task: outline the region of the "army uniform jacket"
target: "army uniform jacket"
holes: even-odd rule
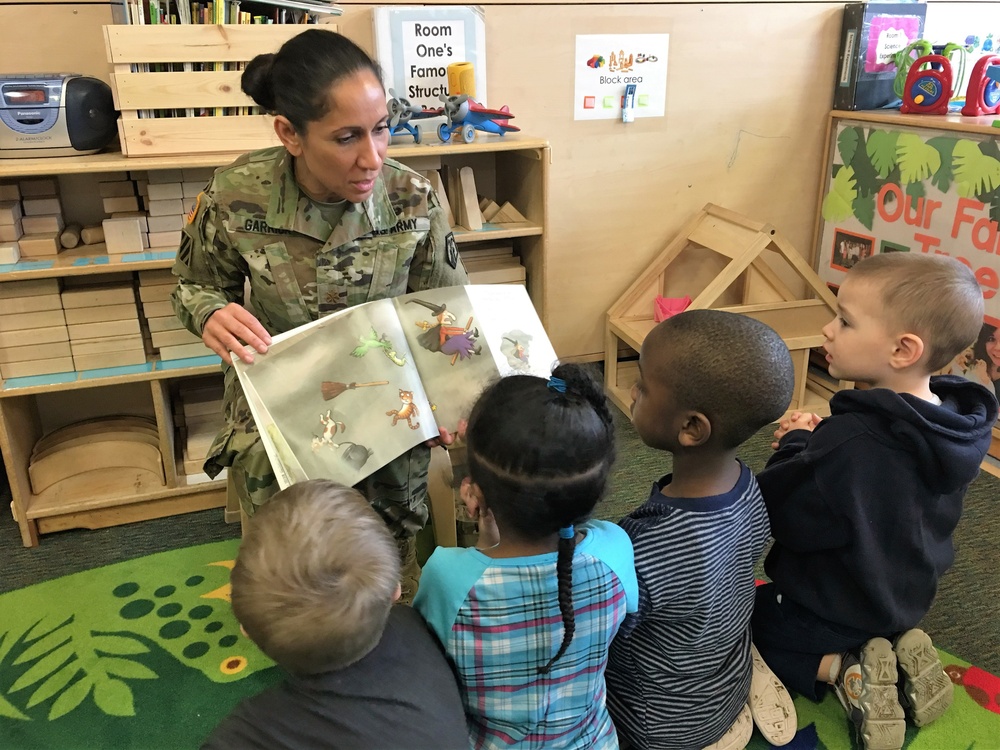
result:
[[[447,220],[428,180],[392,159],[385,159],[371,196],[361,204],[349,204],[335,227],[327,224],[315,203],[302,193],[294,178],[292,156],[281,146],[248,153],[217,172],[204,192],[199,195],[183,233],[173,272],[180,278],[172,299],[175,312],[187,329],[200,336],[210,314],[232,302],[244,304],[244,283],[249,278],[253,311],[269,334],[278,334],[350,306],[414,291],[469,283]],[[205,469],[212,476],[228,465],[248,475],[235,477],[237,488],[253,496],[259,488],[268,496],[277,489],[233,368],[226,366],[225,427],[211,447]],[[256,456],[239,458],[252,447]]]

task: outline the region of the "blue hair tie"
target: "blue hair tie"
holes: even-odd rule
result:
[[[547,387],[560,393],[566,393],[566,384],[564,380],[554,376],[548,378]]]
[[[571,524],[565,527],[564,527],[559,530],[559,537],[562,539],[573,539],[575,536],[575,529],[573,524]]]

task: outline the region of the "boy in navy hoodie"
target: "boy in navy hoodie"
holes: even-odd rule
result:
[[[983,293],[970,269],[951,258],[913,253],[878,254],[855,265],[839,289],[837,317],[823,329],[830,375],[870,385],[870,389],[838,392],[831,401],[831,417],[821,420],[814,414],[794,414],[775,431],[776,452],[758,477],[775,541],[764,565],[772,583],[758,588],[752,624],[755,645],[784,684],[817,701],[829,685],[841,699],[867,750],[898,750],[906,736],[903,705],[918,727],[940,717],[952,702],[952,687],[929,637],[915,627],[931,607],[939,578],[954,562],[952,535],[961,515],[963,498],[988,448],[998,412],[996,399],[986,388],[956,376],[934,376],[975,339],[984,315]]]

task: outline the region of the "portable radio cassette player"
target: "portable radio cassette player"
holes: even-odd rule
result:
[[[98,79],[75,74],[32,74],[28,75],[0,75],[0,158],[78,155],[99,152],[115,137],[117,116],[110,87]]]

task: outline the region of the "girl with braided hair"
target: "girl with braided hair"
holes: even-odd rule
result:
[[[438,636],[455,670],[464,703],[473,748],[618,748],[617,735],[605,705],[605,671],[609,645],[627,613],[635,610],[639,598],[632,547],[627,535],[616,524],[587,520],[604,491],[614,458],[614,431],[611,415],[600,381],[584,365],[558,365],[550,379],[516,374],[502,379],[485,389],[472,411],[466,431],[469,475],[461,484],[460,495],[480,525],[479,547],[472,549],[438,548],[428,560],[414,604]]]

